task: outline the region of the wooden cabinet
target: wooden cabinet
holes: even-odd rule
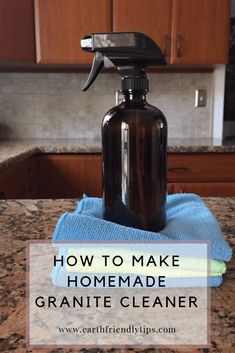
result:
[[[102,160],[100,154],[41,154],[12,166],[5,170],[0,172],[0,198],[80,198],[85,193],[89,196],[102,197]],[[235,153],[169,153],[168,158],[168,178],[167,189],[169,194],[186,192],[187,193],[195,193],[205,197],[210,196],[235,196]]]
[[[24,161],[16,164],[0,172],[0,198],[5,199],[62,198],[81,198],[84,193],[91,196],[102,196],[102,169],[101,156],[96,154],[62,155],[49,155],[38,155]]]
[[[15,61],[20,62],[27,61],[32,63],[36,62],[44,64],[91,64],[93,54],[85,52],[80,48],[80,41],[82,37],[93,32],[130,31],[137,31],[145,33],[158,43],[165,54],[169,64],[218,64],[227,62],[228,50],[230,5],[230,0],[151,0],[145,1],[137,0],[9,0],[0,0],[0,61],[4,62]]]
[[[168,156],[168,181],[171,182],[228,182],[235,182],[235,154],[231,153],[170,153]]]
[[[174,192],[174,183],[167,183],[167,191],[168,195],[171,194],[175,193]]]
[[[168,63],[173,64],[207,64],[226,63],[228,54],[230,6],[230,0],[150,0],[146,1],[138,0],[113,0],[113,31],[141,31],[147,34],[159,44],[166,55]]]
[[[146,1],[140,0],[113,0],[113,31],[133,31],[142,32],[149,36],[158,43],[166,56],[170,59],[171,53],[171,45],[170,41],[171,37],[172,15],[172,0],[150,0]]]
[[[226,63],[228,55],[229,28],[230,6],[230,0],[173,0],[172,29],[172,48],[171,63],[176,64],[207,64]]]
[[[0,198],[8,199],[15,198],[13,199],[31,198],[35,198],[38,196],[37,189],[37,182],[36,163],[36,159],[32,158],[19,163],[10,167],[5,170],[0,172]]]
[[[0,61],[20,61],[35,62],[35,50],[34,19],[33,0],[0,0]]]
[[[50,0],[35,0],[35,20],[36,32],[37,54],[37,62],[41,63],[64,64],[89,64],[92,60],[93,55],[85,52],[80,47],[80,41],[82,37],[93,32],[111,32],[111,0]]]
[[[231,197],[235,197],[235,182],[224,182],[217,183],[213,182],[207,183],[209,182],[201,183],[188,183],[184,182],[186,183],[177,183],[173,184],[173,193],[193,193],[206,197],[211,197],[209,196],[218,197],[227,197],[227,196]]]
[[[201,196],[209,197],[210,196],[235,196],[235,154],[231,153],[210,153],[194,154],[186,153],[182,154],[173,153],[168,155],[168,180],[170,187],[171,185],[170,193],[195,193]]]
[[[88,154],[81,154],[79,155],[41,155],[37,157],[38,179],[38,188],[39,198],[80,198],[84,193],[90,196],[102,196],[102,171],[101,156],[95,154],[86,155]]]

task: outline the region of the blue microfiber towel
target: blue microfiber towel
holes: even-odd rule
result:
[[[194,194],[176,194],[167,196],[167,223],[165,228],[160,232],[156,233],[128,227],[113,223],[102,219],[102,199],[98,198],[84,197],[78,204],[77,210],[72,213],[68,212],[62,215],[57,224],[53,237],[53,241],[74,241],[78,240],[87,241],[125,241],[129,240],[134,241],[167,241],[171,240],[194,241],[194,242],[207,240],[211,242],[211,258],[217,260],[230,261],[232,254],[232,250],[224,239],[219,225],[214,216],[200,197]]]

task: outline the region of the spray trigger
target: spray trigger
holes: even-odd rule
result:
[[[89,88],[96,78],[104,65],[104,58],[102,53],[98,52],[96,52],[94,57],[90,73],[86,82],[83,88],[83,91],[85,91]]]
[[[108,68],[116,68],[122,77],[123,88],[128,89],[138,89],[139,81],[141,87],[147,90],[148,88],[145,70],[148,66],[157,66],[166,64],[164,54],[159,46],[150,38],[142,33],[136,32],[109,32],[107,33],[94,33],[88,36],[85,36],[81,41],[81,45],[82,49],[88,52],[94,52],[95,55],[89,76],[83,88],[83,92],[87,90],[95,80],[103,67]]]

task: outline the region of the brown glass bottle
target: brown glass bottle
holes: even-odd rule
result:
[[[164,228],[166,220],[166,164],[167,142],[167,123],[166,119],[160,110],[146,102],[146,90],[133,91],[129,90],[124,92],[124,99],[121,104],[111,109],[103,119],[102,128],[103,162],[104,212],[104,219],[127,226],[153,231],[159,231]]]

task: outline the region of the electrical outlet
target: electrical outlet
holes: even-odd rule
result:
[[[197,89],[195,92],[195,107],[206,107],[207,97],[207,91],[203,89]]]

